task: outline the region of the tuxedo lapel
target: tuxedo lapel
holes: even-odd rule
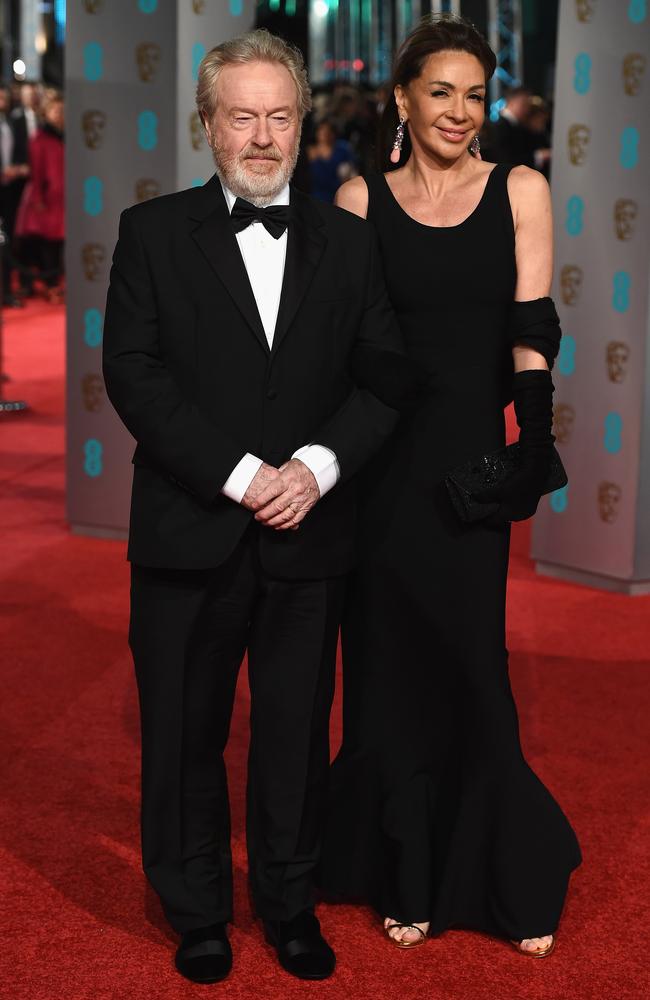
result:
[[[193,239],[232,298],[266,354],[270,353],[269,347],[250,282],[233,228],[219,179],[216,175],[201,189],[201,197],[189,216],[199,224],[191,233]]]
[[[323,220],[310,198],[291,187],[291,220],[288,233],[286,258],[281,298],[273,341],[272,353],[275,354],[290,328],[292,322],[314,276],[327,242],[323,229]]]

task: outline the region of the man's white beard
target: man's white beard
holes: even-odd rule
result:
[[[284,161],[276,146],[262,150],[249,146],[235,156],[230,156],[215,142],[212,148],[217,174],[225,186],[235,195],[249,201],[258,207],[265,207],[273,201],[289,181],[294,172],[299,152],[300,135],[298,135],[293,149]],[[277,157],[277,167],[270,172],[257,174],[251,172],[244,167],[245,160],[257,152],[263,152],[264,156]]]

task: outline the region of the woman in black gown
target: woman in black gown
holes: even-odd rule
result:
[[[377,231],[389,294],[403,332],[407,354],[428,376],[432,390],[425,402],[402,417],[398,431],[367,472],[363,489],[360,563],[351,585],[343,632],[344,674],[344,742],[332,770],[332,800],[324,848],[323,883],[329,892],[370,902],[381,913],[388,936],[405,948],[452,927],[472,928],[510,939],[523,954],[542,957],[551,953],[571,871],[581,862],[577,840],[563,812],[523,759],[509,678],[505,633],[505,602],[510,522],[534,514],[548,468],[551,448],[552,385],[549,371],[560,337],[551,299],[552,233],[549,189],[544,177],[529,168],[488,164],[474,154],[485,111],[486,84],[494,69],[495,57],[480,34],[466,21],[445,15],[426,19],[401,48],[394,77],[395,102],[384,113],[393,129],[402,118],[405,138],[399,166],[390,172],[348,182],[338,194],[339,205],[367,219]],[[471,459],[505,445],[504,403],[515,396],[523,469],[507,490],[482,497],[502,504],[490,521],[464,525],[455,514],[443,482],[448,471]]]

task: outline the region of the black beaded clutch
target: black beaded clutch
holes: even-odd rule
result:
[[[497,502],[489,503],[480,502],[474,499],[474,494],[491,487],[504,485],[517,471],[520,463],[520,445],[516,442],[510,445],[459,466],[447,475],[445,482],[453,505],[460,519],[469,523],[478,521],[497,511],[501,505]],[[547,479],[542,490],[542,496],[565,486],[569,480],[557,449],[553,446],[551,463]]]

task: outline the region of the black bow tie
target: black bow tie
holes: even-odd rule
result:
[[[240,232],[249,226],[254,221],[259,220],[274,239],[279,239],[288,227],[290,215],[290,205],[272,205],[266,208],[258,207],[243,199],[238,197],[235,202],[231,214],[231,219],[236,233]]]

